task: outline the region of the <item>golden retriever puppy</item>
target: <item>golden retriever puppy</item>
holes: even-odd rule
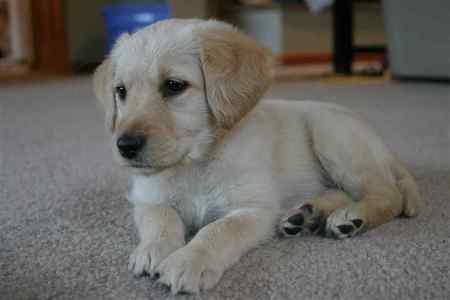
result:
[[[171,19],[154,24],[131,35],[125,34],[119,39],[110,55],[97,70],[94,76],[95,91],[106,112],[107,124],[112,133],[113,148],[120,166],[130,170],[131,183],[129,199],[134,205],[134,216],[141,242],[131,255],[129,267],[137,275],[145,273],[158,276],[159,281],[171,287],[172,292],[195,292],[213,287],[219,280],[225,270],[238,261],[243,254],[272,235],[277,227],[286,237],[311,232],[323,232],[337,238],[345,238],[388,221],[401,214],[412,216],[416,214],[421,202],[414,179],[371,129],[355,113],[338,105],[312,102],[269,100],[257,104],[272,81],[271,55],[232,26],[219,21],[185,20]],[[197,232],[189,242],[185,236]]]

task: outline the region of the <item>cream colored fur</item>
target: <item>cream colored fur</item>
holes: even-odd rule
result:
[[[135,220],[141,242],[130,257],[130,269],[136,274],[159,274],[161,282],[170,286],[174,294],[181,291],[194,292],[213,287],[226,269],[239,260],[243,254],[274,234],[281,215],[291,208],[305,202],[314,206],[315,213],[326,219],[326,231],[338,238],[349,237],[358,231],[382,224],[403,213],[410,216],[415,215],[420,205],[420,198],[413,178],[362,119],[347,109],[336,105],[305,101],[265,100],[256,105],[269,85],[271,78],[271,56],[253,41],[229,25],[218,21],[174,20],[158,22],[134,34],[121,36],[109,57],[96,72],[94,79],[96,94],[105,107],[108,126],[112,132],[114,150],[117,137],[126,132],[145,134],[147,142],[139,162],[129,161],[116,154],[119,164],[130,170],[132,182],[129,198],[135,205]],[[159,86],[165,78],[177,78],[189,82],[189,88],[176,97],[162,97]],[[347,235],[339,231],[339,226],[350,222],[356,218],[363,222],[362,227]],[[119,101],[112,91],[121,83],[128,89],[126,102]],[[191,240],[186,242],[187,233],[198,231]]]

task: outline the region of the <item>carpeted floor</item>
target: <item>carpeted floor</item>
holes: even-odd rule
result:
[[[41,83],[0,86],[0,299],[164,299],[169,297],[166,290],[156,285],[149,278],[135,279],[127,270],[128,255],[137,243],[128,204],[125,198],[126,177],[118,172],[113,162],[101,115],[95,107],[88,77]],[[409,83],[343,84],[339,85],[291,82],[276,85],[270,92],[270,96],[303,99],[311,98],[344,104],[365,115],[390,145],[410,167],[418,181],[427,206],[416,219],[399,219],[352,239],[340,241],[314,236],[287,240],[274,239],[262,247],[251,252],[225,274],[217,288],[198,297],[205,299],[450,299],[450,85]]]

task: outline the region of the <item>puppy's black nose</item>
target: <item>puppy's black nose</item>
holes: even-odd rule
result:
[[[124,158],[129,159],[136,157],[139,152],[143,147],[144,146],[146,141],[144,136],[140,135],[123,134],[123,135],[119,137],[116,143],[118,148],[119,152]]]

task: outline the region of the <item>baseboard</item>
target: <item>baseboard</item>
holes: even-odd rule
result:
[[[278,56],[279,62],[284,65],[299,65],[318,64],[331,63],[333,60],[333,55],[330,53],[303,53],[294,52],[290,53],[284,53]],[[381,53],[354,53],[354,61],[379,61],[385,59],[385,54]]]

